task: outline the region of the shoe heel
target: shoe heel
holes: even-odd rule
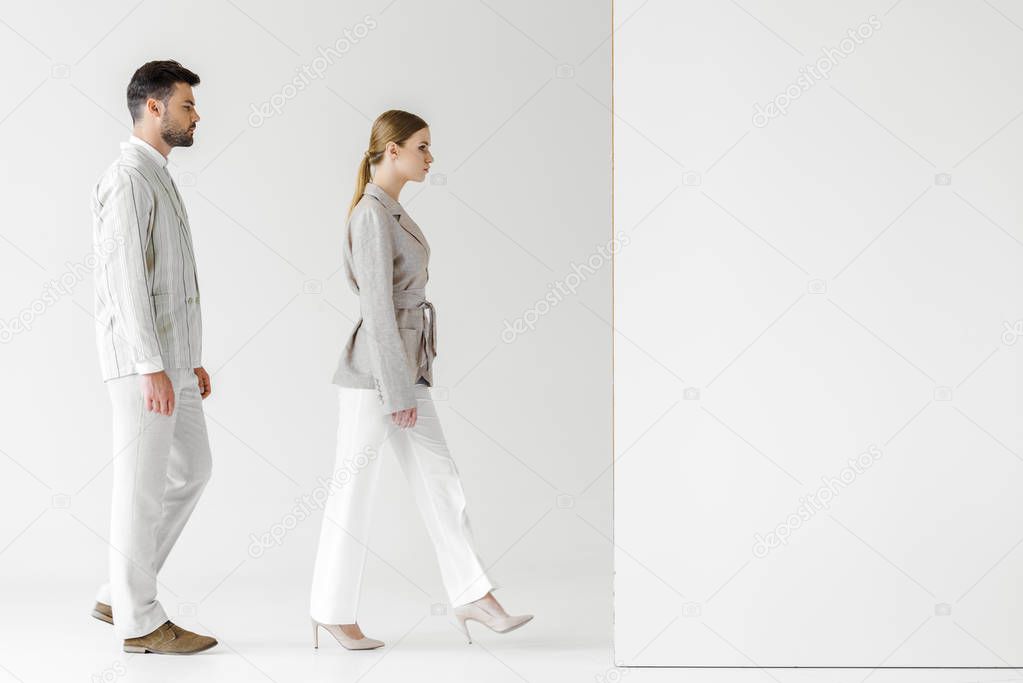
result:
[[[123,651],[127,653],[147,653],[145,647],[132,645],[123,645]]]
[[[460,628],[467,640],[467,644],[472,644],[471,636],[467,625],[467,621],[464,617],[458,616],[456,618],[456,622]]]
[[[314,620],[312,621],[313,637],[313,647],[318,650],[318,636],[319,624]]]

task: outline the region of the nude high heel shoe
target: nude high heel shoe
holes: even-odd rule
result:
[[[496,614],[487,610],[481,600],[454,608],[453,613],[454,619],[467,639],[468,644],[472,643],[467,624],[470,620],[479,622],[497,633],[506,633],[516,629],[533,619],[533,614],[518,615]]]
[[[358,639],[352,638],[344,633],[339,625],[323,624],[312,618],[313,638],[314,648],[318,648],[318,630],[321,626],[336,639],[340,645],[349,650],[365,650],[378,648],[384,645],[384,642],[376,639],[365,637]]]

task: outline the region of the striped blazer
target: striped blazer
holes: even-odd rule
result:
[[[173,368],[195,368],[201,365],[201,320],[199,291],[191,235],[184,203],[166,167],[167,159],[154,148],[132,135],[131,141],[121,143],[120,157],[103,173],[92,193],[93,239],[99,266],[94,270],[96,334],[103,380]]]
[[[350,333],[342,351],[333,380],[335,384],[346,387],[376,389],[382,412],[386,414],[417,406],[413,385],[420,379],[429,386],[433,385],[432,366],[436,353],[435,308],[425,297],[430,250],[427,240],[417,225],[399,203],[375,183],[368,182],[347,223],[343,254],[343,263],[350,288],[359,296],[361,316]]]

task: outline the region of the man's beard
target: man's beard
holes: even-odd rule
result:
[[[165,143],[172,147],[187,147],[193,144],[194,138],[187,128],[181,128],[173,127],[169,121],[164,123],[160,130],[161,137]]]

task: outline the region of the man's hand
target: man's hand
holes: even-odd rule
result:
[[[394,424],[401,428],[409,428],[414,427],[417,419],[417,410],[416,406],[411,408],[395,412],[391,414],[392,420]]]
[[[165,371],[161,371],[141,375],[141,380],[144,406],[146,410],[168,416],[172,415],[175,404],[175,395],[172,383]]]
[[[198,384],[201,394],[201,398],[204,399],[208,397],[211,393],[211,380],[209,375],[203,367],[194,368],[194,372],[198,380]]]

